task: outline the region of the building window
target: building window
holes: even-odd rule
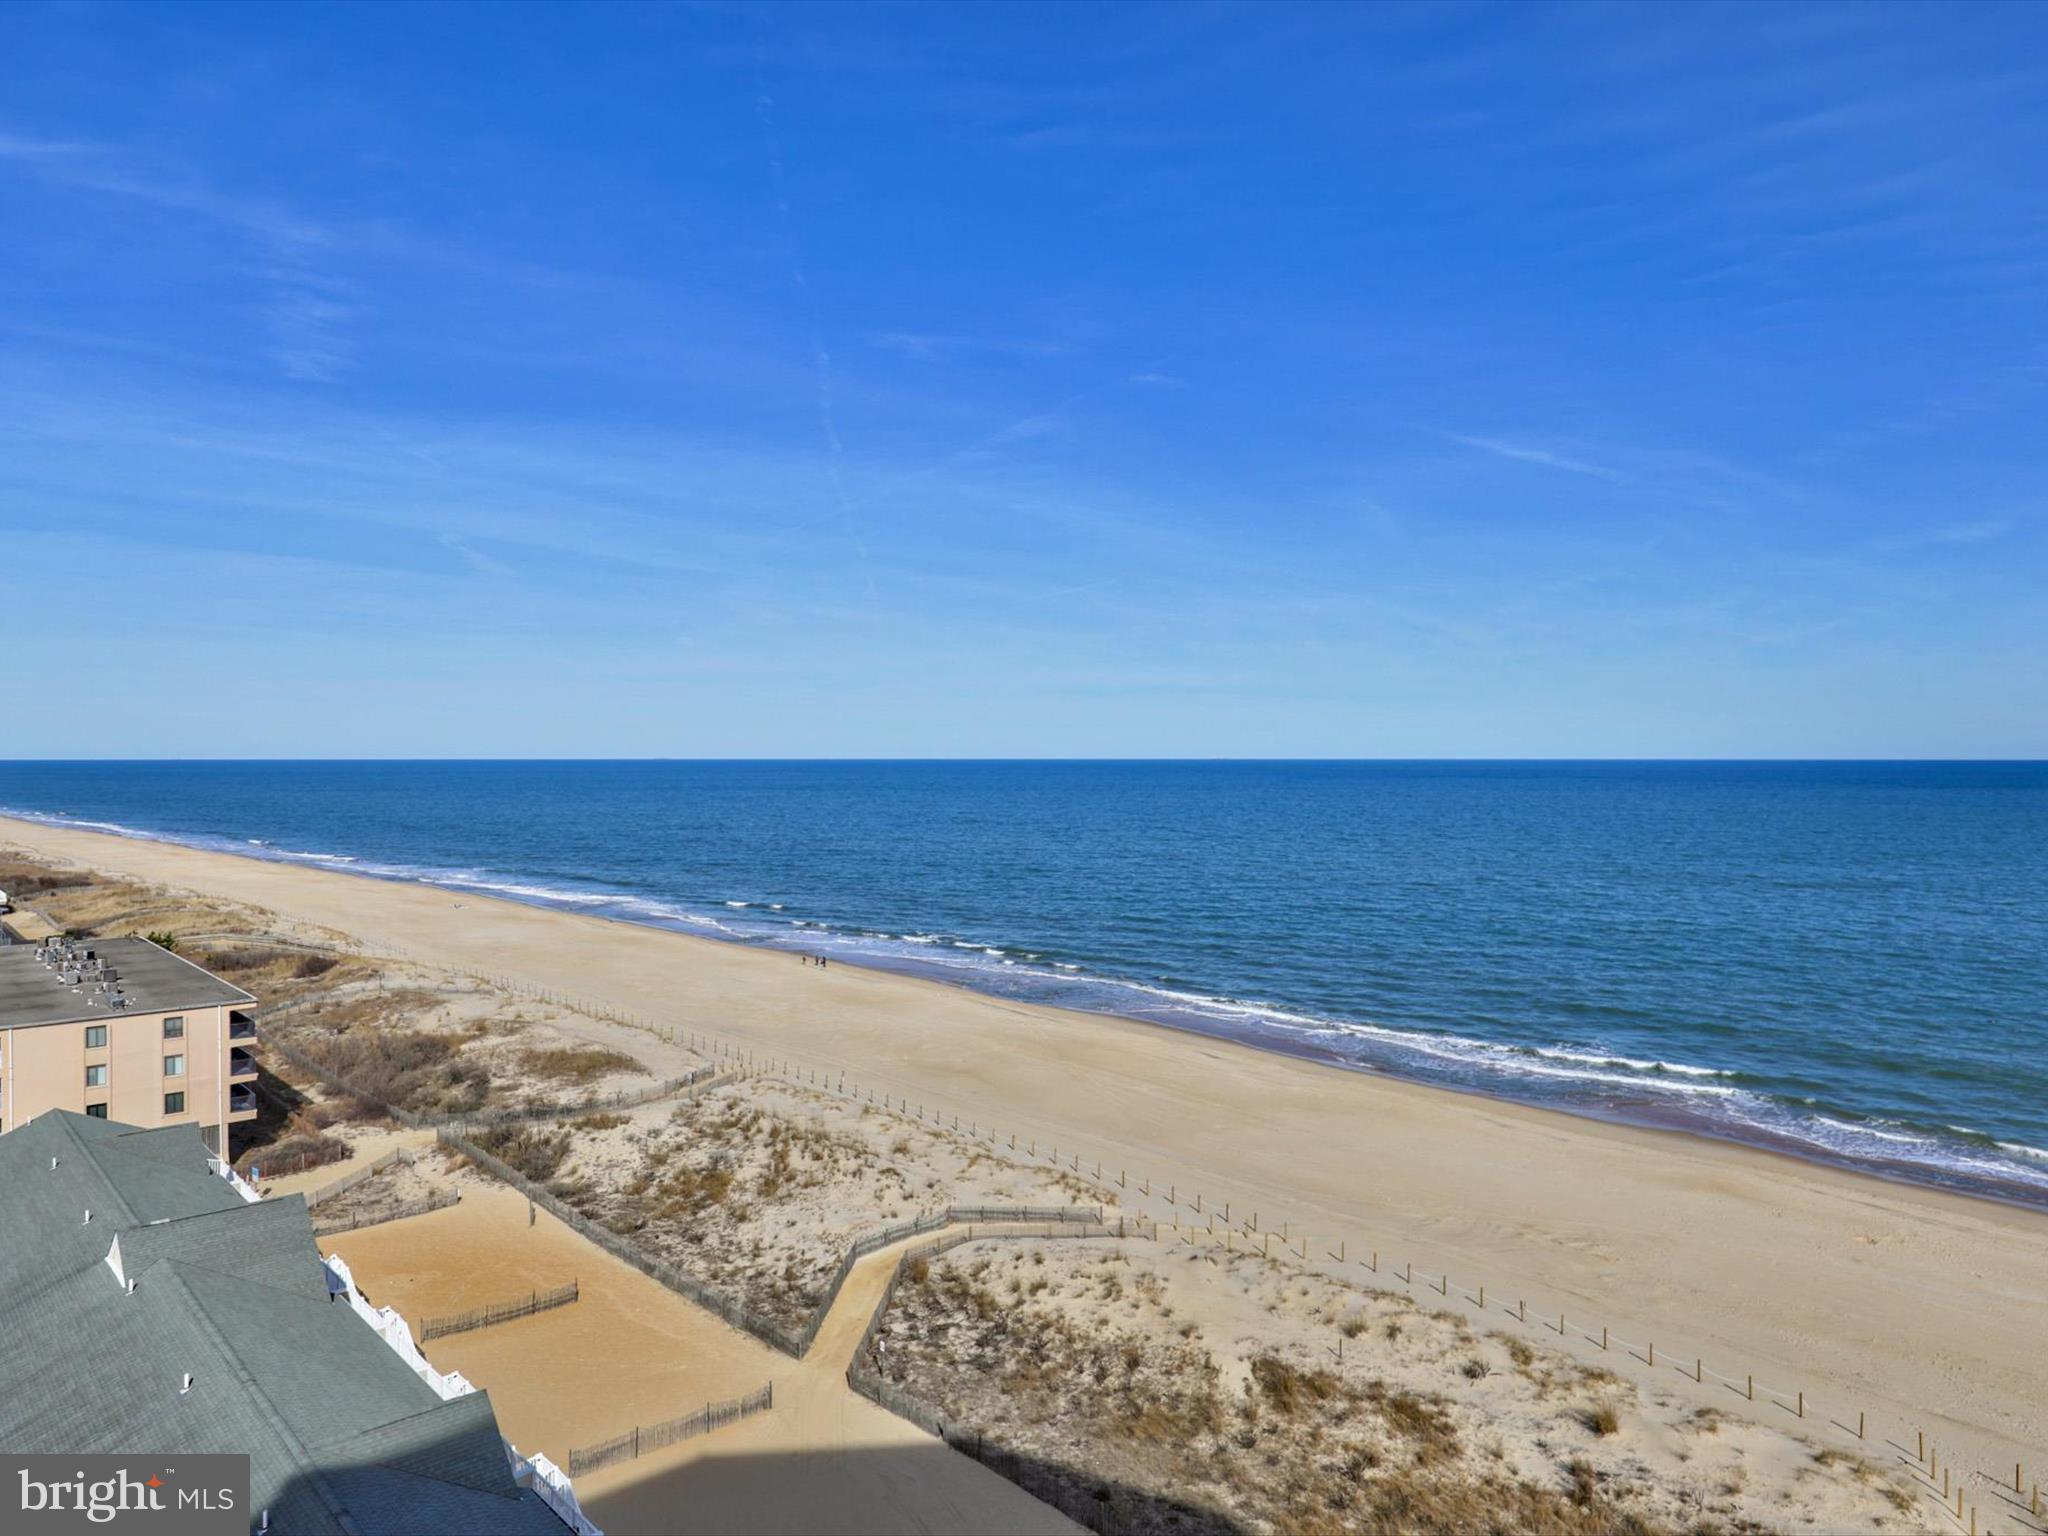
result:
[[[85,1072],[85,1083],[88,1088],[99,1087],[105,1087],[108,1082],[108,1067],[104,1064],[87,1065]]]
[[[185,1057],[181,1054],[165,1056],[164,1061],[164,1076],[169,1077],[183,1076],[185,1072]]]
[[[168,1040],[182,1038],[185,1032],[183,1016],[165,1018],[163,1026],[163,1037]]]
[[[164,1114],[182,1114],[185,1110],[186,1095],[183,1091],[166,1093],[164,1097]]]
[[[104,1102],[86,1105],[85,1112],[89,1117],[108,1119],[108,1105]]]
[[[106,1048],[108,1041],[108,1031],[106,1025],[91,1025],[86,1027],[84,1044],[86,1049],[99,1049]]]

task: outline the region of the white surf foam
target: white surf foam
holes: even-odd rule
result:
[[[1019,977],[1041,977],[1059,1002],[1266,1037],[1276,1043],[1309,1039],[1330,1042],[1342,1054],[1372,1059],[1442,1063],[1425,1075],[1483,1086],[1525,1080],[1552,1102],[1556,1092],[1625,1090],[1714,1105],[1712,1122],[1797,1141],[1829,1155],[2048,1189],[2048,1150],[2015,1141],[1993,1141],[1979,1128],[1952,1125],[1950,1132],[1990,1144],[1977,1147],[1894,1123],[1851,1122],[1712,1080],[1739,1075],[1726,1069],[1628,1055],[1575,1044],[1523,1045],[1355,1020],[1334,1020],[1262,1003],[1089,972],[1077,962],[1043,960],[1035,951],[1023,963],[998,946],[930,933],[862,936],[806,918],[763,919],[740,930],[689,906],[626,894],[551,886],[480,870],[452,870],[366,861],[354,855],[276,848],[264,840],[178,836],[107,821],[13,808],[3,813],[42,824],[344,869],[351,873],[489,893],[536,904],[600,910],[631,920],[707,931],[723,938],[754,942],[801,934],[804,943],[873,958],[890,957],[1018,996]],[[747,910],[751,902],[723,901],[725,910]]]

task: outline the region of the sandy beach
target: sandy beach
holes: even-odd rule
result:
[[[1537,1314],[1569,1317],[1557,1338],[1609,1366],[1687,1382],[1703,1360],[1702,1402],[1724,1376],[1803,1398],[1806,1414],[1839,1425],[1867,1415],[1869,1455],[1924,1435],[1986,1486],[2048,1460],[2048,1396],[2040,1388],[2039,1341],[2048,1336],[2048,1216],[1882,1181],[1756,1151],[1452,1094],[1116,1019],[1010,1003],[923,981],[836,965],[822,970],[789,956],[446,891],[7,820],[0,845],[253,906],[441,965],[487,973],[653,1019],[979,1124],[1128,1180],[1118,1199],[1130,1209],[1199,1226],[1222,1210],[1304,1249],[1304,1262],[1412,1268],[1417,1286],[1479,1287]],[[1616,1339],[1656,1344],[1654,1366],[1618,1348],[1591,1356],[1603,1327]]]

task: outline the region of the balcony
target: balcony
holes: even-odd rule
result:
[[[231,1080],[249,1078],[256,1075],[258,1068],[256,1059],[245,1050],[235,1049],[229,1053],[228,1066],[228,1074]]]
[[[257,1031],[254,1018],[247,1013],[237,1010],[230,1013],[228,1037],[231,1041],[253,1041],[256,1037]]]
[[[246,1086],[235,1086],[230,1089],[228,1105],[228,1120],[232,1122],[254,1118],[258,1111],[256,1094],[253,1088]]]

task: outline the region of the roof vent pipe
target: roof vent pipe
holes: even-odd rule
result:
[[[133,1295],[136,1289],[136,1280],[132,1277],[126,1279],[125,1290],[126,1294]]]
[[[90,1208],[86,1208],[84,1212],[83,1224],[89,1224],[92,1218],[92,1213]]]
[[[192,1390],[194,1379],[192,1373],[188,1372],[183,1374],[179,1395],[186,1395]]]

